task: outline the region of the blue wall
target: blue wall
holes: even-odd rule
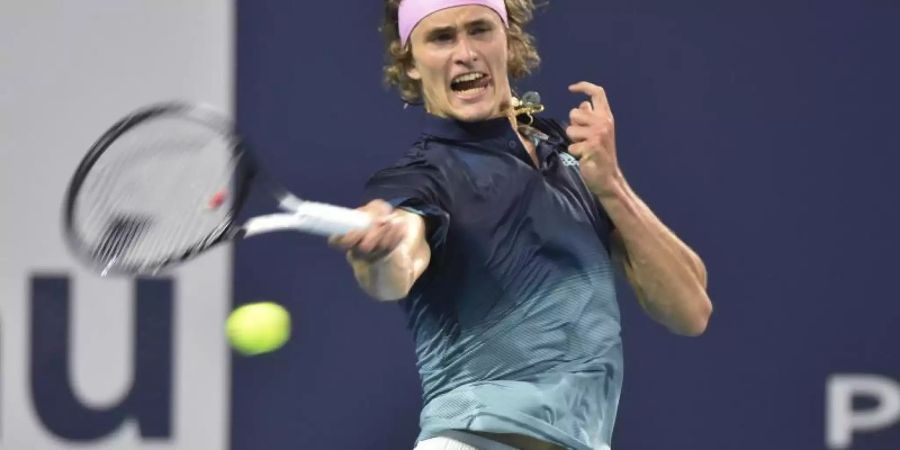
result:
[[[619,153],[628,180],[665,222],[700,253],[708,267],[715,312],[708,332],[700,339],[676,338],[642,314],[629,292],[621,297],[626,355],[626,381],[614,441],[616,448],[811,449],[824,447],[825,381],[832,373],[874,373],[900,380],[900,305],[895,290],[900,218],[895,198],[900,184],[892,175],[900,160],[896,123],[900,101],[900,4],[886,0],[847,2],[771,2],[555,1],[538,13],[533,27],[545,64],[532,78],[517,83],[520,90],[540,90],[551,116],[562,118],[581,99],[565,91],[568,84],[584,79],[606,86],[616,118]],[[286,234],[244,243],[237,248],[235,301],[273,299],[287,304],[296,318],[295,336],[285,349],[268,356],[234,360],[232,442],[235,449],[410,449],[416,433],[420,390],[401,308],[369,301],[356,287],[344,259],[316,238]],[[421,109],[403,109],[398,97],[381,86],[380,2],[238,2],[238,118],[241,129],[260,150],[273,174],[302,196],[356,206],[367,175],[398,157],[417,136]],[[877,433],[855,435],[854,448],[879,449],[898,448],[900,425]]]

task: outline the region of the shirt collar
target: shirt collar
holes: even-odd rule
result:
[[[512,125],[507,117],[501,117],[474,122],[467,122],[425,114],[423,134],[436,138],[467,142],[482,141],[515,135]]]

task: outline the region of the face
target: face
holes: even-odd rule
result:
[[[508,52],[505,26],[498,14],[491,9],[480,5],[467,5],[438,11],[428,16],[417,25],[410,37],[414,65],[407,70],[408,77],[421,82],[426,108],[430,114],[464,121],[475,121],[504,116],[510,102],[511,92],[507,70]]]

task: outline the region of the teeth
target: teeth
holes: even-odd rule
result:
[[[458,94],[464,95],[469,94],[474,94],[474,93],[482,91],[486,89],[485,87],[478,87],[480,88],[466,89],[468,90],[458,91]]]
[[[486,75],[479,73],[470,73],[458,77],[453,80],[453,83],[472,81],[483,77]]]

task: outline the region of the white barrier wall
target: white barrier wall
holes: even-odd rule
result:
[[[72,171],[92,142],[120,116],[144,104],[176,98],[208,102],[226,111],[232,110],[233,72],[233,3],[211,0],[173,1],[99,1],[6,0],[0,3],[0,260],[0,449],[112,448],[119,449],[220,449],[228,447],[228,354],[221,327],[231,302],[230,248],[219,249],[165,278],[142,282],[102,279],[80,268],[66,250],[60,228],[61,200]]]

